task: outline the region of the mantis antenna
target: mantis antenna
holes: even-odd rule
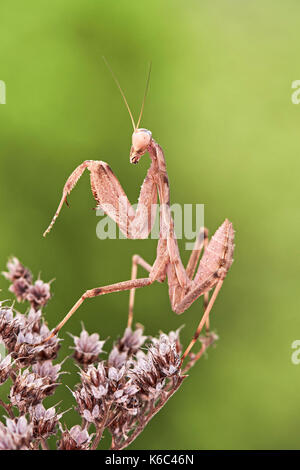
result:
[[[113,78],[123,98],[125,104],[129,113],[132,123],[134,131],[135,131],[137,127],[136,126],[128,103],[124,93],[120,85],[118,80],[109,64],[104,56],[103,55],[103,59]]]
[[[150,77],[152,65],[152,62],[149,63],[149,68],[146,85],[145,91],[143,99],[140,113],[136,128],[140,128],[139,127],[141,120],[144,109],[145,102],[147,94],[149,87]]]

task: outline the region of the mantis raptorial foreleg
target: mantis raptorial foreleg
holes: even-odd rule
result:
[[[119,225],[120,229],[127,238],[146,238],[152,229],[155,219],[157,207],[157,191],[154,178],[155,172],[155,165],[151,165],[141,188],[136,212],[131,205],[120,183],[108,164],[106,162],[86,160],[74,170],[67,180],[63,189],[62,197],[57,210],[48,228],[44,233],[44,237],[49,233],[59,215],[63,205],[67,201],[67,197],[71,192],[82,175],[86,168],[90,171],[91,188],[98,207],[102,209],[109,216]]]
[[[67,198],[70,193],[85,170],[87,168],[89,161],[85,161],[75,169],[72,173],[67,180],[63,189],[63,193],[58,207],[56,212],[52,219],[50,224],[46,230],[43,235],[45,237],[51,230],[56,221],[65,202],[68,204],[67,202]]]

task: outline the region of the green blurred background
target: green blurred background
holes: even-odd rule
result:
[[[0,78],[7,84],[7,105],[0,105],[0,217],[0,268],[4,268],[9,255],[14,254],[37,275],[41,271],[43,280],[57,279],[53,286],[54,296],[45,313],[51,329],[86,289],[128,279],[132,254],[139,253],[151,263],[156,254],[156,241],[97,240],[96,225],[99,220],[91,209],[94,205],[86,174],[70,197],[71,209],[65,209],[47,240],[41,236],[56,208],[64,182],[74,168],[85,159],[100,159],[109,162],[123,185],[131,201],[135,202],[149,162],[146,156],[136,168],[129,164],[129,152],[132,132],[130,120],[114,83],[101,58],[107,57],[124,88],[133,111],[137,116],[143,94],[148,61],[153,60],[153,72],[142,125],[149,128],[166,152],[172,203],[205,203],[205,223],[213,232],[226,216],[233,222],[236,230],[235,261],[214,308],[212,325],[220,337],[217,347],[193,369],[182,388],[153,420],[131,449],[227,449],[298,448],[300,440],[300,367],[291,363],[291,342],[300,337],[300,315],[297,295],[299,267],[299,125],[300,107],[291,103],[291,82],[300,78],[299,55],[300,2],[291,0],[150,1],[54,0],[50,2],[12,0],[1,3],[0,30]],[[145,325],[148,334],[175,329],[183,324],[182,339],[187,344],[199,319],[203,302],[198,301],[181,317],[171,312],[166,285],[156,285],[136,293],[136,320]],[[120,293],[87,301],[62,331],[64,342],[60,357],[68,353],[72,341],[66,331],[79,334],[81,319],[89,332],[98,331],[102,338],[110,337],[108,344],[122,332],[126,323],[128,293]],[[64,410],[75,403],[64,385],[58,388],[55,400],[63,399]],[[63,380],[71,387],[77,382],[76,367],[68,360],[64,368],[73,372]],[[70,412],[64,416],[68,425],[76,424],[76,413]],[[2,298],[8,298],[7,282],[1,278]],[[181,242],[183,260],[188,257]],[[109,445],[108,436],[102,444]]]

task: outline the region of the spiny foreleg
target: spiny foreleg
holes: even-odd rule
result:
[[[156,168],[154,162],[150,167],[141,188],[140,194],[136,211],[131,205],[120,183],[110,167],[106,162],[89,160],[86,160],[74,170],[74,171],[69,177],[63,189],[62,197],[57,210],[48,228],[44,233],[44,237],[49,233],[61,211],[64,202],[67,202],[67,197],[75,186],[85,169],[90,170],[91,189],[98,208],[100,208],[119,225],[120,229],[127,238],[146,238],[152,229],[155,219],[156,212],[157,192],[155,179]]]
[[[67,204],[67,197],[70,193],[82,175],[86,168],[87,168],[90,161],[86,160],[74,170],[67,180],[63,189],[63,193],[57,210],[53,218],[52,219],[50,224],[43,234],[44,238],[50,232],[59,215],[63,205],[66,201]]]

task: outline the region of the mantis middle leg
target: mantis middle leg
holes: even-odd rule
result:
[[[125,281],[117,283],[88,290],[83,294],[67,314],[63,319],[51,333],[42,343],[45,343],[58,333],[65,324],[73,315],[86,299],[95,297],[115,292],[123,291],[138,288],[149,286],[153,281],[149,278],[134,279],[136,280]]]
[[[148,263],[141,257],[139,255],[135,254],[132,258],[132,263],[131,280],[135,280],[137,278],[137,274],[138,264],[150,273],[152,269],[152,266]],[[130,289],[129,302],[129,307],[128,320],[127,327],[131,327],[132,325],[133,316],[133,312],[135,296],[135,288]]]

